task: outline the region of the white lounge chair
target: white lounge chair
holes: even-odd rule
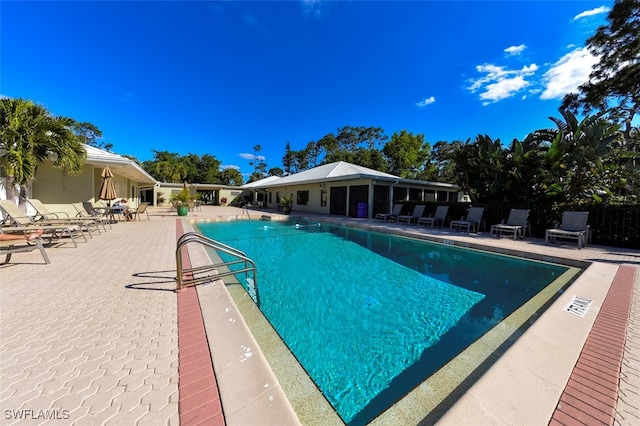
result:
[[[450,222],[450,229],[456,228],[460,230],[465,229],[467,233],[472,232],[477,232],[479,229],[484,211],[484,207],[470,207],[469,211],[466,218],[462,218],[459,220],[455,220]]]
[[[423,224],[432,228],[436,225],[443,227],[448,212],[449,206],[437,206],[436,210],[434,215],[429,217],[422,217],[418,219],[417,225]]]
[[[393,208],[391,213],[379,213],[375,215],[374,220],[379,220],[386,221],[395,220],[400,213],[402,209],[402,204],[394,204]]]
[[[67,212],[51,212],[39,199],[29,199],[28,201],[38,214],[33,218],[35,222],[46,222],[50,224],[56,223],[67,224],[75,224],[84,228],[89,234],[91,237],[91,230],[94,226],[100,235],[101,234],[99,224],[106,230],[105,224],[101,222],[100,218],[70,218]]]
[[[504,219],[501,224],[492,225],[490,229],[490,235],[496,234],[499,237],[505,233],[513,235],[513,239],[516,241],[517,237],[524,238],[529,214],[529,210],[523,209],[511,209],[509,216],[505,224]]]
[[[2,211],[4,217],[3,224],[9,224],[15,226],[3,226],[2,231],[8,233],[23,232],[38,229],[43,229],[43,236],[48,237],[50,241],[63,235],[69,236],[75,247],[77,247],[75,237],[79,236],[83,238],[84,242],[88,242],[80,225],[76,224],[70,224],[41,222],[35,223],[32,218],[28,216],[11,200],[0,200],[0,211]]]
[[[409,224],[413,222],[413,221],[417,222],[422,216],[424,212],[425,206],[426,205],[416,205],[414,208],[413,212],[409,215],[402,215],[398,216],[396,222],[401,223],[405,223]]]
[[[579,250],[584,246],[587,246],[589,239],[590,228],[587,224],[589,212],[583,212],[565,211],[562,218],[562,222],[559,228],[547,229],[545,235],[545,242],[555,242],[557,238],[568,239],[573,239],[577,240]]]

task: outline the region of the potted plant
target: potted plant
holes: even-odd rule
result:
[[[225,206],[227,202],[228,201],[226,197],[222,197],[220,200],[220,204],[221,206]]]
[[[187,188],[183,188],[180,192],[171,196],[172,201],[176,207],[177,212],[179,216],[187,216],[189,209],[189,202],[191,198],[190,192]]]
[[[280,203],[282,210],[283,214],[290,214],[293,197],[291,196],[284,196],[280,198]]]

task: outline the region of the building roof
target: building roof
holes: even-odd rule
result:
[[[257,188],[261,187],[266,184],[273,184],[275,180],[276,181],[282,179],[281,177],[275,176],[269,176],[260,180],[249,183],[242,185],[243,190],[244,189]]]
[[[320,183],[332,181],[340,181],[358,179],[373,179],[377,181],[385,181],[396,184],[399,183],[412,186],[424,187],[428,187],[432,189],[453,190],[458,190],[458,186],[454,184],[436,182],[411,179],[404,179],[397,176],[361,166],[342,161],[322,165],[299,173],[280,178],[273,176],[244,185],[242,189],[262,189],[300,184],[315,183]]]
[[[298,173],[281,178],[268,181],[263,180],[254,182],[256,184],[251,188],[261,188],[292,185],[306,183],[323,182],[341,180],[346,180],[366,178],[391,181],[400,181],[400,177],[342,161],[323,165]]]
[[[132,160],[117,154],[105,151],[93,146],[84,144],[84,147],[87,153],[87,157],[86,164],[90,164],[99,167],[109,166],[114,174],[120,175],[142,184],[156,185],[156,179],[149,175],[139,164]]]

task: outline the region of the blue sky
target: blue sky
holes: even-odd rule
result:
[[[160,2],[146,1],[1,1],[0,6],[0,95],[30,99],[47,107],[52,113],[96,124],[115,152],[151,160],[154,150],[215,155],[225,167],[234,167],[248,175],[254,145],[260,144],[268,167],[280,167],[287,141],[295,151],[343,126],[382,127],[388,136],[403,130],[424,135],[427,142],[465,140],[483,133],[506,144],[539,128],[554,127],[548,116],[557,116],[562,96],[585,81],[595,60],[584,48],[585,42],[605,20],[613,1],[279,1]]]

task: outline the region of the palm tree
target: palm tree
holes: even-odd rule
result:
[[[452,142],[446,153],[446,159],[452,162],[453,166],[453,174],[455,178],[455,182],[470,198],[473,204],[479,203],[479,195],[477,189],[479,181],[478,170],[479,157],[478,150],[478,145],[474,143],[470,143],[470,138],[466,142],[456,141]]]
[[[54,167],[63,168],[70,176],[79,174],[86,159],[86,152],[81,142],[71,129],[75,121],[69,118],[52,116],[45,107],[23,99],[2,98],[0,102],[0,154],[3,158],[2,164],[7,178],[7,199],[15,199],[15,185],[20,185],[21,203],[26,199],[28,182],[34,178],[39,165],[50,158],[54,158]]]
[[[574,197],[589,198],[600,201],[603,194],[610,194],[612,189],[620,185],[624,180],[620,169],[612,155],[622,139],[619,125],[603,118],[605,112],[586,117],[580,122],[571,111],[560,109],[563,119],[549,117],[556,124],[557,129],[538,130],[531,135],[532,140],[546,142],[547,148],[544,157],[545,173],[540,177],[548,182],[544,191],[548,196],[557,197],[566,201]]]

